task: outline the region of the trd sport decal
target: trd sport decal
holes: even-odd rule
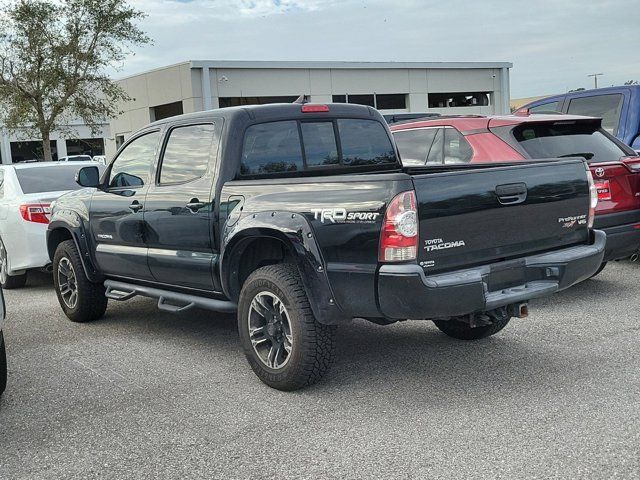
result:
[[[323,223],[374,223],[380,215],[380,213],[372,212],[347,212],[346,208],[339,207],[335,208],[323,208],[311,209],[315,220],[319,220]]]

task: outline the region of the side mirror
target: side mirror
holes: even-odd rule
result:
[[[98,166],[87,166],[80,169],[76,174],[75,180],[80,186],[98,188],[100,185],[100,172]]]

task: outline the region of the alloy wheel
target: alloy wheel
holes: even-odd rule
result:
[[[66,306],[71,309],[75,308],[78,302],[78,292],[76,274],[72,265],[68,258],[64,257],[59,260],[57,272],[59,291],[62,299]]]
[[[293,344],[293,338],[289,314],[282,300],[276,295],[266,290],[255,295],[251,303],[248,314],[248,326],[249,336],[254,350],[261,362],[271,369],[282,369],[287,363],[291,355]]]
[[[0,241],[0,283],[4,285],[8,280],[8,263],[7,254],[4,245]]]

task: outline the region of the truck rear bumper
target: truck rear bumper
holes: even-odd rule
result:
[[[377,285],[380,310],[383,316],[392,319],[437,319],[465,315],[476,312],[481,312],[551,294],[565,289],[592,276],[603,261],[606,241],[606,233],[595,230],[592,244],[572,247],[510,261],[447,273],[427,276],[419,265],[384,265],[379,272]]]

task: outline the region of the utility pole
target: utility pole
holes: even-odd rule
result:
[[[586,75],[589,77],[593,77],[594,79],[595,89],[599,88],[598,87],[598,78],[599,76],[603,76],[603,73],[593,73],[595,74]]]

